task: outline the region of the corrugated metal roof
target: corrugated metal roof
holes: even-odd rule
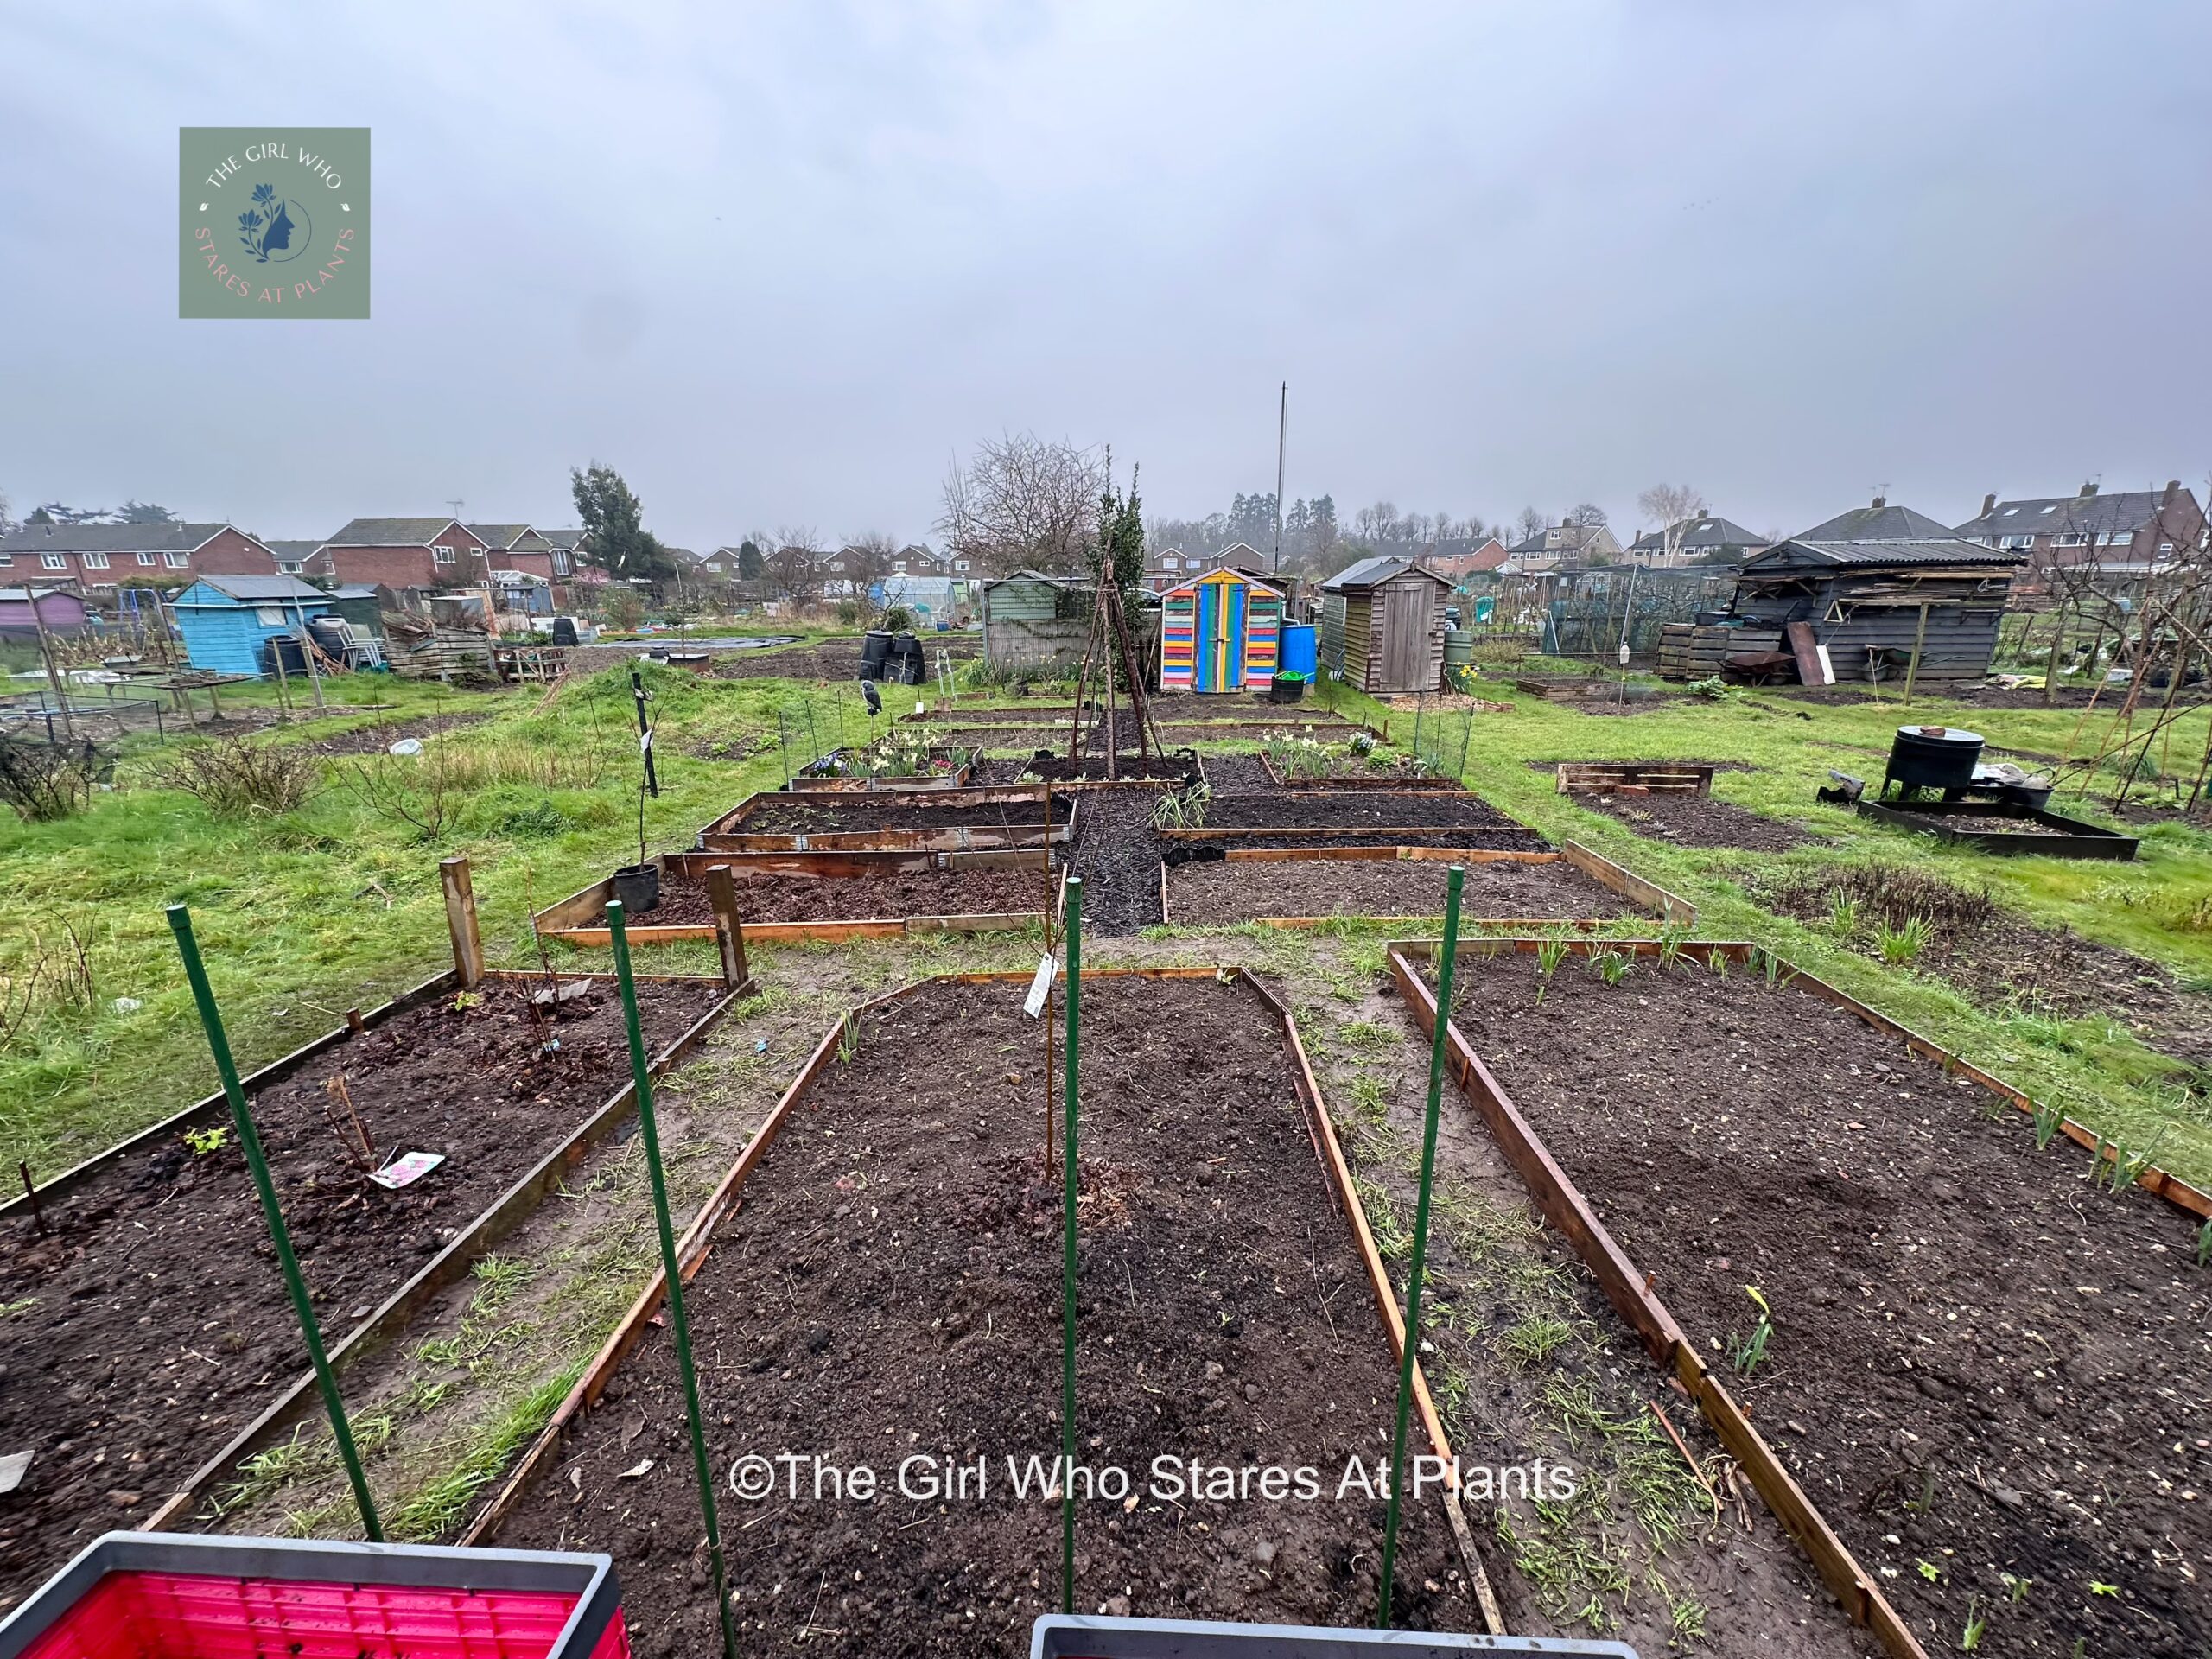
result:
[[[1867,566],[1929,566],[1985,565],[1993,567],[2016,567],[2026,562],[2024,554],[1992,549],[1953,537],[1920,541],[1863,541],[1792,538],[1748,559],[1740,569],[1749,572],[1796,565]]]
[[[1372,587],[1408,572],[1417,573],[1449,588],[1452,581],[1412,558],[1401,556],[1380,556],[1356,563],[1322,584],[1322,592],[1342,592],[1352,588]]]

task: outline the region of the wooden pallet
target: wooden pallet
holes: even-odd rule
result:
[[[1709,797],[1715,766],[1711,763],[1561,763],[1555,770],[1557,794],[1679,794]]]
[[[1658,673],[1662,679],[1688,681],[1720,676],[1730,656],[1747,652],[1771,652],[1780,649],[1783,638],[1779,631],[1672,623],[1662,626],[1658,656]]]

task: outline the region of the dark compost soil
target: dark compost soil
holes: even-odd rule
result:
[[[354,755],[385,753],[391,744],[410,738],[420,739],[445,735],[483,722],[490,718],[489,713],[440,715],[385,721],[310,741],[306,746],[322,754]]]
[[[1570,958],[1538,1002],[1535,958],[1461,957],[1455,1008],[1472,1043],[1694,1341],[1723,1365],[1722,1340],[1748,1336],[1757,1314],[1743,1287],[1758,1286],[1775,1313],[1766,1363],[1729,1380],[1796,1478],[1932,1651],[1954,1649],[1975,1605],[1990,1620],[1980,1651],[1992,1656],[2069,1654],[2196,1655],[2212,1640],[2212,1276],[2191,1265],[2194,1224],[2147,1194],[2092,1192],[2089,1157],[2064,1140],[2038,1154],[2026,1116],[1810,995],[1747,974],[1642,962],[1615,988]],[[2015,1602],[2000,1573],[2032,1581]]]
[[[722,1496],[740,1643],[750,1654],[934,1655],[1003,1658],[1058,1598],[1058,1505],[1012,1495],[1006,1460],[1047,1462],[1059,1449],[1061,1261],[1058,1185],[1039,1181],[1043,1032],[1020,1012],[1020,985],[934,985],[861,1016],[857,1051],[803,1096],[688,1294],[715,1469],[789,1452],[877,1473],[873,1500],[816,1497],[811,1470],[757,1503]],[[1080,1611],[1351,1625],[1371,1619],[1382,1506],[1333,1495],[1348,1459],[1387,1457],[1395,1370],[1343,1220],[1332,1209],[1277,1027],[1247,990],[1207,979],[1085,982],[1078,1376],[1079,1461],[1129,1471],[1133,1501],[1078,1503],[1076,1603]],[[651,1332],[500,1542],[612,1552],[639,1654],[699,1656],[716,1648],[680,1388],[665,1332]],[[1406,1626],[1466,1630],[1476,1618],[1434,1495],[1408,1508],[1394,1601]],[[1324,1496],[1312,1502],[1154,1497],[1153,1459],[1320,1470]],[[919,1471],[983,1459],[985,1495],[947,1502],[906,1496]]]
[[[764,799],[729,827],[729,833],[777,833],[814,834],[904,829],[979,828],[1040,830],[1046,816],[1044,800],[949,805],[931,804],[925,794],[888,796],[862,792],[825,791]],[[1070,797],[1058,794],[1050,802],[1053,823],[1065,823],[1073,807]]]
[[[1915,971],[1946,978],[1978,1001],[1999,1006],[2008,1003],[2071,1018],[2105,1016],[2126,1023],[2145,1045],[2198,1066],[2212,1067],[2212,996],[2183,988],[2173,973],[2156,962],[2062,929],[2043,928],[1995,904],[1986,888],[1963,887],[1906,866],[1880,864],[1832,868],[1754,882],[1750,889],[1761,904],[1804,922],[1829,923],[1839,895],[1853,901],[1856,925],[1845,944],[1878,961],[1874,929],[1924,920],[1933,931],[1912,964]]]
[[[1052,902],[1052,881],[1042,868],[935,870],[849,877],[747,875],[734,881],[738,912],[741,924],[1043,912]],[[645,925],[713,925],[714,917],[704,880],[664,873],[660,904],[640,920]]]
[[[143,1519],[307,1366],[302,1343],[235,1135],[199,1156],[176,1135],[110,1164],[66,1196],[44,1200],[45,1237],[29,1215],[11,1216],[1,1236],[0,1302],[12,1310],[0,1324],[0,1446],[36,1453],[21,1488],[0,1501],[0,1604],[22,1596],[98,1533]],[[604,988],[560,1005],[557,1053],[543,1057],[523,989],[490,982],[465,1012],[448,995],[402,1012],[316,1058],[289,1079],[258,1090],[250,1101],[327,1340],[342,1337],[630,1077],[620,1001]],[[444,1152],[448,1160],[407,1188],[391,1192],[366,1180],[327,1120],[326,1081],[341,1073],[380,1164],[408,1150]],[[659,1049],[698,1020],[720,993],[712,983],[640,985],[647,1040]]]
[[[1570,797],[1580,806],[1616,818],[1644,837],[1689,847],[1713,847],[1780,851],[1803,844],[1814,838],[1790,824],[1712,798],[1660,793],[1643,796],[1579,794]]]
[[[1163,842],[1166,858],[1172,863],[1180,857],[1212,855],[1204,849],[1225,848],[1254,849],[1417,845],[1421,847],[1509,851],[1551,851],[1550,844],[1536,831],[1516,828],[1455,830],[1409,827],[1371,832],[1347,830],[1268,832],[1241,832],[1231,839]]]
[[[1344,916],[1440,916],[1444,913],[1449,865],[1441,860],[1190,861],[1169,870],[1168,904],[1171,917],[1185,925],[1227,925],[1263,917]],[[1548,863],[1478,862],[1465,867],[1461,903],[1462,918],[1580,918],[1637,915],[1634,906],[1562,860]]]
[[[1074,873],[1083,878],[1082,913],[1084,930],[1104,935],[1128,934],[1161,922],[1159,875],[1162,844],[1153,819],[1161,792],[1150,790],[1105,790],[1088,792],[1084,799],[1074,852]]]
[[[2053,836],[2076,834],[2073,830],[2044,824],[2031,817],[2018,817],[1948,812],[1933,804],[1923,806],[1899,803],[1893,809],[1908,813],[1917,823],[1957,834]]]
[[[1238,796],[1216,793],[1206,811],[1207,827],[1288,829],[1363,829],[1374,826],[1487,829],[1522,827],[1479,797],[1456,791],[1419,791],[1397,793],[1363,791],[1298,791],[1287,789],[1269,793]]]

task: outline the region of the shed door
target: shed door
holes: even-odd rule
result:
[[[1408,587],[1387,590],[1382,620],[1382,677],[1384,688],[1394,690],[1421,690],[1426,682],[1428,652],[1428,599],[1424,588]]]

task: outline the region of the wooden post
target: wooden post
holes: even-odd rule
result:
[[[1904,694],[1904,704],[1909,707],[1912,699],[1915,681],[1922,654],[1930,606],[1923,601],[1920,606],[1915,642],[1908,667],[1908,675]]]
[[[45,624],[40,602],[41,592],[25,578],[25,589],[32,618],[35,641],[49,684],[57,702],[61,737],[66,741],[73,735],[71,721],[66,681],[55,659],[54,644]]]
[[[746,985],[750,978],[736,899],[734,878],[728,865],[718,864],[708,868],[706,879],[710,905],[714,913],[724,984],[734,990]]]
[[[440,869],[456,973],[461,989],[474,989],[484,978],[483,952],[467,857],[457,856],[441,861]]]

